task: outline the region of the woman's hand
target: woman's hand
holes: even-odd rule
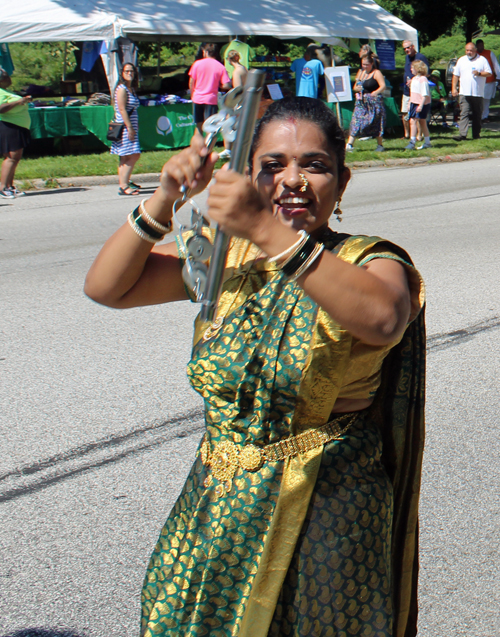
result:
[[[160,189],[165,197],[176,200],[179,196],[181,186],[185,186],[192,190],[191,194],[194,195],[204,190],[212,177],[213,169],[218,158],[218,154],[213,152],[209,155],[202,135],[197,130],[191,140],[190,146],[168,160],[162,170],[160,177]]]
[[[131,126],[129,127],[127,127],[128,137],[130,141],[134,141],[136,136],[136,133],[133,127]]]
[[[209,217],[218,224],[221,230],[226,234],[247,239],[259,245],[259,236],[261,236],[268,224],[274,221],[273,213],[264,204],[260,195],[250,182],[248,178],[232,170],[224,168],[215,174],[214,183],[210,186],[207,203]]]

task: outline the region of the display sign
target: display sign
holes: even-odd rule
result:
[[[327,67],[324,71],[326,80],[327,102],[340,102],[351,101],[352,97],[350,77],[350,67],[346,66],[338,66],[334,67]]]
[[[279,84],[268,84],[267,86],[271,99],[276,100],[278,100],[283,99],[283,95]]]
[[[380,70],[396,70],[395,53],[395,40],[375,40],[376,53],[379,58],[380,62]]]

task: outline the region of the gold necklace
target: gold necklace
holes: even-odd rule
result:
[[[205,342],[216,336],[224,325],[224,322],[234,305],[247,279],[251,269],[263,251],[259,249],[255,257],[251,260],[249,265],[243,275],[241,281],[225,314],[217,317],[205,331],[203,335],[203,341]],[[247,247],[243,256],[242,261],[244,260],[253,245],[249,240]]]

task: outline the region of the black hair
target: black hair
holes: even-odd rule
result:
[[[318,126],[325,136],[331,149],[336,155],[339,176],[345,169],[345,140],[344,133],[338,123],[336,116],[322,101],[307,97],[288,97],[272,103],[257,124],[252,142],[249,159],[251,169],[255,151],[260,143],[265,127],[270,123],[274,121],[293,119],[309,122]]]
[[[203,51],[205,51],[209,57],[213,57],[214,58],[216,57],[218,52],[218,48],[216,44],[212,43],[204,43],[202,46]]]
[[[138,69],[133,63],[129,62],[125,62],[120,72],[120,78],[118,82],[117,86],[122,82],[124,81],[123,72],[126,66],[132,66],[134,70],[134,76],[132,81],[131,82],[131,87],[135,93],[135,91],[138,88],[139,84]]]

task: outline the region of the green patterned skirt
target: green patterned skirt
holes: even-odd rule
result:
[[[380,432],[365,410],[342,438],[325,445],[318,477],[303,526],[278,601],[268,633],[269,637],[301,636],[314,637],[392,637],[391,560],[392,487],[381,460],[382,446]],[[279,494],[283,463],[267,463],[256,473],[239,471],[233,482],[233,489],[226,497],[218,498],[214,492],[214,485],[204,486],[207,471],[198,455],[182,492],[163,529],[147,570],[142,596],[142,636],[187,637],[230,637],[238,634]]]

